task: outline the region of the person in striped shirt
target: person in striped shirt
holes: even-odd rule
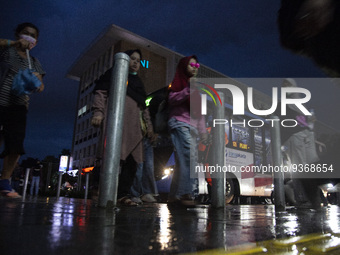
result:
[[[32,65],[33,73],[41,82],[41,86],[37,90],[37,92],[42,92],[44,88],[43,79],[45,73],[40,63],[37,59],[32,57],[27,54],[26,50],[30,50],[36,46],[39,34],[39,30],[33,23],[23,23],[18,25],[15,31],[15,40],[0,39],[0,60],[1,66],[0,89],[0,112],[1,142],[4,142],[4,150],[1,155],[3,159],[3,167],[0,179],[0,193],[7,197],[16,198],[20,197],[18,193],[13,190],[9,180],[18,161],[21,155],[25,153],[23,144],[25,136],[26,124],[26,119],[29,99],[29,95],[14,95],[11,91],[13,80],[20,69],[27,69],[29,66],[29,58]]]

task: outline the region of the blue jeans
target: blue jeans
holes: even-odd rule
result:
[[[35,195],[38,195],[39,188],[40,176],[33,176],[32,179],[30,190],[30,195],[33,195],[33,190],[35,185]]]
[[[173,175],[170,190],[169,199],[180,199],[181,196],[188,194],[193,195],[193,192],[195,184],[196,183],[194,178],[190,178],[190,171],[195,171],[191,168],[194,168],[197,162],[196,147],[197,131],[193,128],[185,124],[184,125],[180,125],[179,121],[172,119],[169,122],[170,127],[174,124],[171,130],[171,136],[175,151],[176,160],[176,164]],[[177,123],[170,123],[175,122]]]
[[[154,175],[154,159],[153,148],[149,140],[150,139],[144,138],[143,140],[144,162],[139,164],[138,164],[136,173],[133,184],[131,188],[131,192],[132,196],[137,197],[138,197],[144,194],[157,194],[158,192]]]

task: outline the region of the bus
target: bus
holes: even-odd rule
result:
[[[228,166],[228,170],[226,173],[225,185],[226,189],[226,195],[225,200],[226,204],[233,203],[239,203],[241,198],[248,198],[252,197],[260,198],[267,203],[270,203],[273,195],[273,174],[265,170],[265,166],[272,165],[271,142],[271,125],[262,118],[263,126],[259,127],[252,127],[247,125],[248,121],[252,119],[259,119],[261,118],[246,112],[244,116],[240,117],[232,115],[232,106],[225,102],[225,166]],[[199,195],[207,195],[208,190],[206,183],[210,184],[209,178],[204,178],[201,173],[199,177]],[[211,126],[212,114],[207,113],[207,120],[208,131]],[[204,159],[200,163],[205,164]]]

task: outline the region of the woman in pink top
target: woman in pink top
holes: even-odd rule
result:
[[[204,118],[200,113],[200,95],[197,90],[190,88],[190,78],[197,75],[199,64],[196,56],[188,56],[181,59],[177,67],[175,76],[171,85],[168,99],[169,109],[169,119],[168,123],[171,135],[172,141],[174,145],[176,158],[176,165],[170,189],[169,200],[169,204],[178,203],[185,206],[190,206],[195,204],[192,194],[194,186],[194,178],[190,178],[190,171],[194,171],[194,168],[197,163],[196,151],[197,143],[196,141],[200,133],[203,143],[207,138]]]

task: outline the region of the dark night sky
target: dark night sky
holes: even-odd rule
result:
[[[199,58],[200,62],[231,77],[325,77],[324,73],[310,60],[293,54],[280,46],[276,21],[280,1],[266,0],[259,1],[249,0],[207,1],[178,1],[149,1],[141,0],[137,1],[79,0],[69,1],[41,0],[35,1],[14,0],[10,1],[2,1],[0,11],[0,38],[14,39],[14,30],[17,24],[28,21],[37,25],[40,29],[39,45],[30,52],[39,59],[47,73],[45,80],[45,91],[41,94],[35,94],[31,97],[28,121],[25,157],[34,157],[42,159],[47,155],[57,156],[63,148],[71,149],[74,120],[76,112],[77,82],[65,77],[71,66],[95,38],[111,24],[115,24],[180,53],[185,55],[196,54]]]

